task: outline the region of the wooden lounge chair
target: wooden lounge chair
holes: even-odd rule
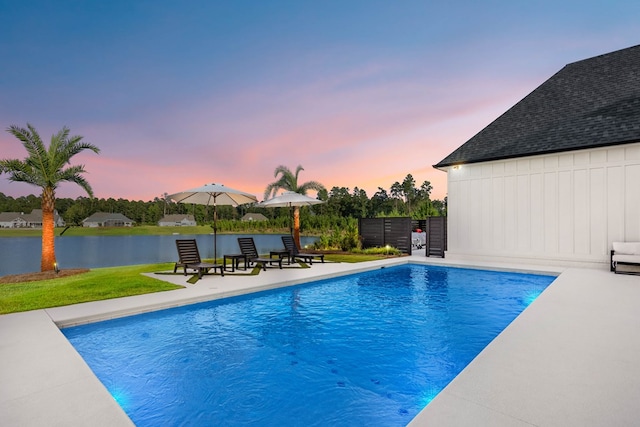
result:
[[[253,238],[238,238],[238,243],[242,254],[245,255],[249,264],[254,263],[260,263],[265,271],[267,264],[272,265],[274,263],[278,264],[280,269],[282,269],[282,258],[278,257],[276,258],[272,258],[260,257],[257,251]]]
[[[189,268],[197,271],[199,279],[211,269],[215,270],[220,268],[221,276],[224,276],[224,266],[221,264],[205,263],[201,261],[197,244],[195,239],[176,239],[176,245],[179,257],[179,261],[174,265],[174,271],[175,273],[178,267],[184,267],[184,275],[187,275],[187,268]]]
[[[302,260],[312,265],[314,259],[319,257],[324,264],[324,254],[300,253],[296,244],[292,236],[287,235],[281,236],[285,249],[289,251],[291,260],[297,258]]]

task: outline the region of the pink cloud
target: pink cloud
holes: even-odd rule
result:
[[[362,82],[362,78],[375,77],[385,66],[373,66],[315,80],[304,86],[248,88],[198,103],[167,105],[118,123],[100,122],[87,123],[71,132],[81,134],[102,149],[101,155],[81,154],[72,163],[84,163],[96,196],[145,200],[215,181],[254,194],[260,199],[267,184],[274,181],[273,172],[277,165],[285,165],[293,169],[299,164],[305,168],[299,179],[320,181],[329,189],[334,186],[364,189],[370,197],[381,187],[387,189],[411,172],[418,185],[428,179],[434,187],[433,196],[440,199],[446,195],[446,174],[431,167],[525,95],[535,85],[523,82],[459,79],[443,83],[432,76],[424,79]],[[2,135],[0,141],[3,157],[25,157],[21,144]],[[36,190],[11,189],[3,176],[0,180],[0,191],[10,195],[27,194]],[[82,191],[69,183],[60,188],[59,195],[82,195]]]

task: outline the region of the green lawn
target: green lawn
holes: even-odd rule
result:
[[[120,267],[98,268],[82,274],[50,280],[27,282],[11,284],[0,284],[0,314],[32,310],[80,303],[177,289],[182,288],[164,281],[141,275],[145,272],[165,271],[173,268],[173,263],[157,264]]]
[[[4,314],[73,304],[150,293],[178,289],[182,288],[161,280],[144,276],[140,273],[167,271],[173,269],[173,263],[156,264],[102,268],[97,268],[82,274],[49,280],[26,282],[11,284],[0,284],[0,314]],[[359,254],[326,254],[325,259],[330,262],[347,262],[352,263],[376,260],[385,258],[381,255]]]

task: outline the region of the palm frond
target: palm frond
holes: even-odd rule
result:
[[[65,181],[74,182],[81,186],[89,195],[93,194],[91,188],[81,174],[85,172],[83,165],[70,167],[64,170],[65,165],[70,163],[72,157],[82,151],[88,149],[98,154],[100,150],[95,145],[81,141],[83,136],[75,136],[69,137],[70,130],[65,127],[51,137],[51,141],[47,149],[36,130],[31,124],[27,124],[27,129],[16,126],[11,126],[6,130],[21,141],[28,154],[24,161],[16,160],[4,160],[0,163],[1,171],[10,174],[10,180],[25,182],[45,188],[57,188],[60,182]]]
[[[297,193],[304,194],[309,190],[321,191],[326,189],[322,184],[316,181],[309,181],[298,186],[298,177],[300,172],[305,169],[300,165],[298,165],[294,174],[288,167],[280,165],[276,168],[274,175],[276,177],[280,176],[278,180],[268,185],[265,190],[264,196],[265,200],[269,199],[270,197],[275,196],[278,190],[281,189],[288,191],[292,191]]]
[[[274,172],[274,177],[276,177],[280,174],[284,175],[288,173],[289,174],[291,174],[291,172],[289,168],[283,165],[278,165],[280,166],[277,166]]]
[[[29,154],[25,161],[33,170],[46,171],[48,170],[48,157],[46,148],[36,130],[31,124],[27,124],[27,129],[21,128],[17,126],[10,126],[7,130],[21,141],[27,152]],[[46,181],[46,177],[45,179],[39,179],[38,182]]]
[[[94,196],[92,188],[88,182],[83,176],[79,174],[75,174],[74,176],[69,179],[64,180],[68,182],[73,182],[75,183],[84,189],[86,193],[91,197],[89,198],[93,198]]]
[[[320,182],[316,181],[308,181],[299,186],[299,191],[302,194],[306,194],[307,190],[312,190],[319,191],[326,190],[325,188]]]
[[[36,170],[49,171],[50,166],[46,147],[36,129],[32,125],[28,123],[27,126],[29,130],[29,140],[31,149],[25,147],[30,154],[27,161],[32,161]]]
[[[23,182],[37,186],[41,186],[42,181],[39,179],[38,175],[28,163],[17,159],[5,159],[0,161],[0,170],[9,175],[8,180],[14,182]]]
[[[35,143],[34,145],[34,138],[30,130],[13,125],[6,130],[20,140],[27,151],[30,158],[31,156],[35,157],[39,155],[37,148]]]
[[[61,166],[57,164],[58,154],[64,146],[69,134],[69,130],[67,127],[63,127],[58,133],[52,136],[49,147],[48,154],[49,159],[55,164],[54,168]]]
[[[77,135],[65,140],[65,144],[61,148],[61,153],[63,153],[65,157],[70,158],[81,152],[85,150],[90,150],[97,154],[100,154],[100,149],[96,146],[92,144],[87,142],[83,142],[83,137],[78,135]]]
[[[62,181],[68,181],[75,176],[86,172],[83,165],[73,165],[59,171],[57,178]]]
[[[272,183],[267,186],[264,195],[266,200],[273,196],[275,196],[278,190],[281,189],[288,191],[296,191],[297,187],[296,183],[297,181],[295,177],[289,168],[280,164],[275,170],[274,176],[277,177],[280,175],[279,179]]]
[[[265,190],[264,196],[264,200],[268,200],[276,195],[278,190],[282,188],[283,188],[281,183],[278,181],[273,183],[269,184]]]

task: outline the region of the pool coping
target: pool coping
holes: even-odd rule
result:
[[[416,263],[560,275],[552,285],[502,333],[411,422],[411,426],[502,425],[621,425],[632,419],[640,419],[640,411],[634,408],[640,393],[640,371],[632,357],[640,353],[640,338],[636,338],[633,326],[639,324],[640,314],[633,311],[640,299],[640,277],[613,275],[609,271],[508,264],[452,262],[446,259],[412,256],[357,264],[334,263],[314,264],[309,269],[299,268],[271,269],[256,276],[209,276],[191,285],[183,275],[158,275],[154,277],[184,286],[178,290],[0,316],[0,356],[4,362],[0,372],[0,419],[6,425],[82,425],[129,426],[133,424],[60,331],[58,327],[63,327],[296,284],[406,263]],[[592,334],[606,340],[612,351],[599,351],[588,355],[585,366],[593,369],[594,359],[607,367],[596,375],[578,369],[581,363],[570,363],[572,376],[567,373],[567,355],[582,361],[581,352]],[[593,331],[599,324],[593,318],[594,311],[608,327],[615,326],[620,333],[607,336],[609,329]],[[625,295],[623,311],[606,304],[614,302],[619,291]],[[602,393],[593,389],[612,392],[613,401],[604,405]],[[573,301],[582,295],[580,309],[574,307]],[[537,395],[543,391],[554,398],[544,399]],[[576,384],[584,384],[590,391],[580,390]],[[574,314],[576,318],[559,315],[567,312]],[[588,381],[580,377],[580,373],[588,375]],[[615,394],[618,385],[623,389]],[[590,330],[581,330],[587,324]],[[562,351],[556,351],[560,343]]]

